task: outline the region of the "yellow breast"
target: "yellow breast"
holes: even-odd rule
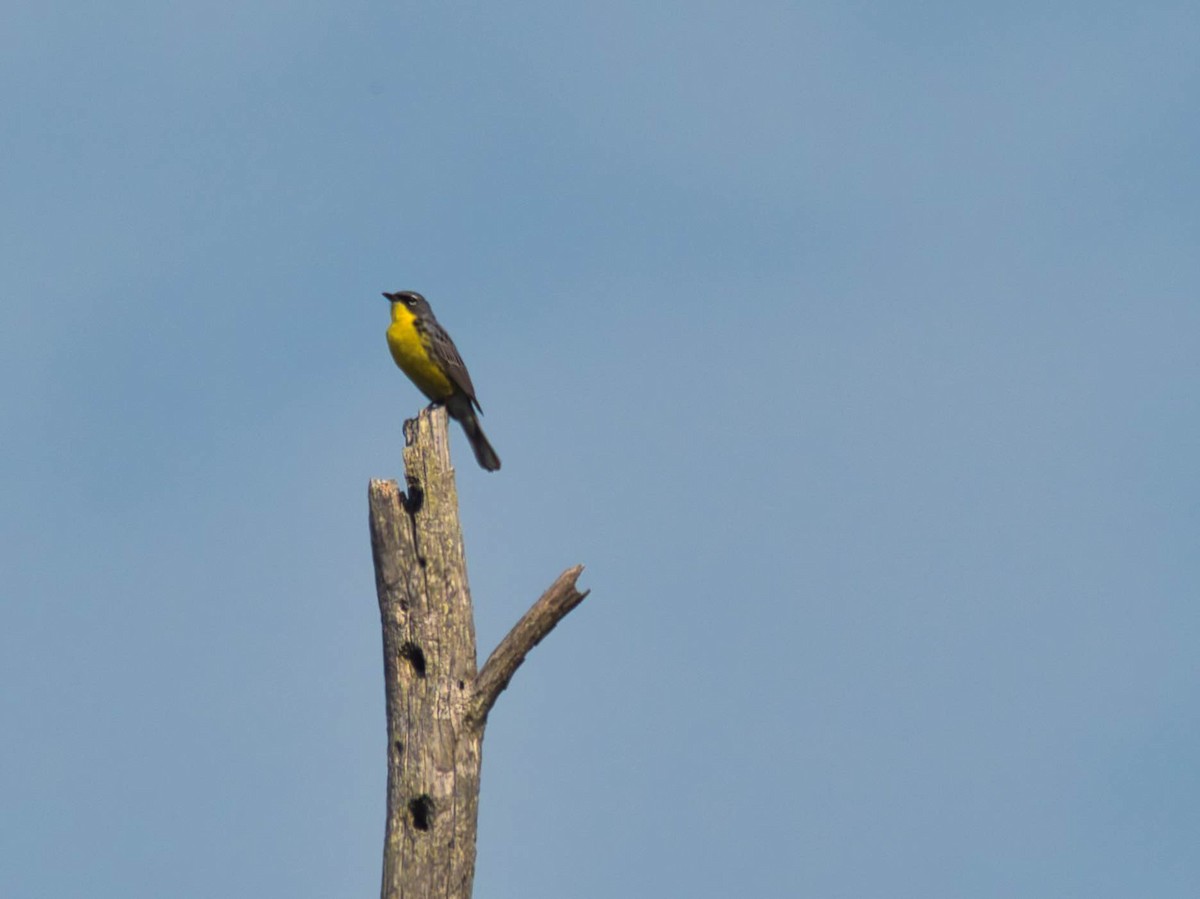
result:
[[[439,401],[446,399],[454,392],[454,384],[430,357],[421,333],[416,326],[416,317],[401,302],[392,303],[392,322],[387,331],[387,342],[393,358],[398,366],[429,399]]]

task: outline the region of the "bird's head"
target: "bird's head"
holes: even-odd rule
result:
[[[384,292],[382,295],[392,303],[401,303],[413,310],[428,305],[424,297],[419,293],[412,291],[401,291],[393,293]]]

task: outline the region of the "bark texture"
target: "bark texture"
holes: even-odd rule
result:
[[[473,884],[482,741],[489,711],[530,649],[587,595],[574,587],[583,566],[566,570],[508,634],[477,676],[475,633],[444,409],[438,407],[406,423],[406,492],[393,481],[371,480],[369,487],[370,529],[383,637],[388,742],[387,812],[382,899],[470,899]]]

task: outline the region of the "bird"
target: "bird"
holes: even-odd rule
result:
[[[425,297],[415,291],[399,291],[394,293],[383,292],[391,305],[391,322],[386,333],[389,350],[396,364],[434,405],[444,405],[450,417],[461,423],[479,465],[488,472],[500,469],[500,459],[482,431],[476,416],[476,410],[482,413],[470,376],[453,341],[435,317]]]

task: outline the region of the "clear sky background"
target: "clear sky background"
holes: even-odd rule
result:
[[[1193,897],[1200,878],[1200,366],[1200,11],[1193,2],[562,2],[59,3],[9,2],[0,29],[0,230],[4,288],[0,311],[0,896],[357,898],[378,893],[384,814],[385,742],[380,637],[366,523],[367,479],[400,476],[401,422],[425,403],[385,351],[386,288],[425,292],[469,363],[504,470],[486,475],[453,434],[481,650],[485,654],[560,570],[581,561],[592,596],[533,654],[498,704],[486,737],[476,895],[483,897]]]

